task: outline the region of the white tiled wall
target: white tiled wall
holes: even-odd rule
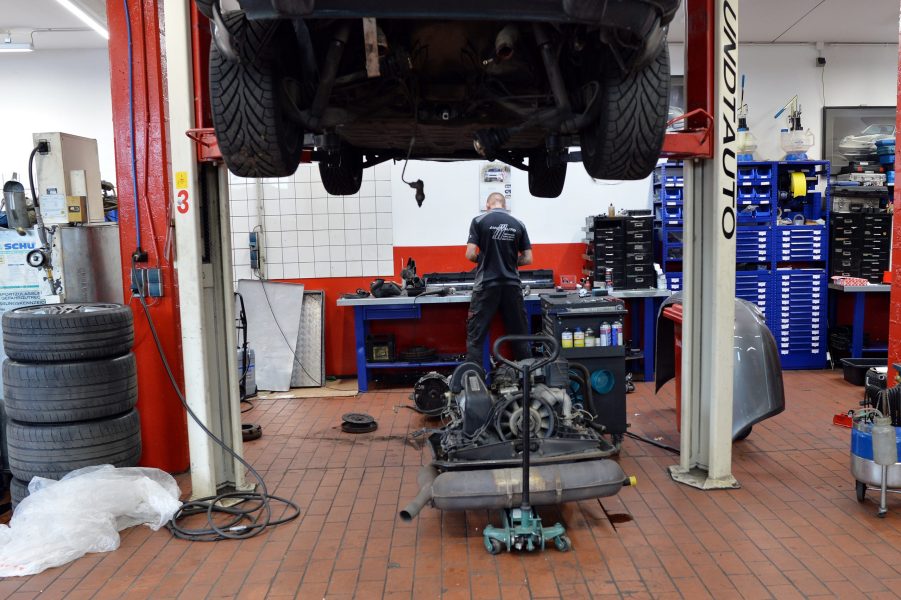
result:
[[[252,277],[249,260],[249,232],[262,229],[266,278],[293,278],[373,276],[394,276],[391,182],[391,167],[387,162],[364,171],[360,193],[349,196],[330,196],[323,188],[317,165],[302,164],[292,177],[277,179],[245,179],[230,175],[229,186],[235,274],[235,280]]]

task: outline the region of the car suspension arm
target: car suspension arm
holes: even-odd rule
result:
[[[319,129],[322,116],[327,106],[335,81],[341,58],[349,36],[350,23],[340,25],[329,47],[323,67],[322,77],[311,105],[310,113],[307,124],[314,131]]]

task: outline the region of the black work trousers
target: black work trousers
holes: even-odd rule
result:
[[[500,285],[473,291],[467,321],[467,360],[481,365],[483,361],[483,345],[493,318],[497,312],[501,312],[506,334],[525,334],[529,332],[522,291],[520,285]],[[528,343],[516,343],[514,347],[514,360],[521,360],[530,356]]]

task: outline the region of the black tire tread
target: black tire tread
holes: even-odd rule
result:
[[[532,196],[543,198],[558,198],[562,192],[565,183],[567,171],[567,162],[550,167],[547,163],[547,155],[543,152],[538,152],[530,155],[529,159],[528,178],[529,191]]]
[[[211,43],[209,63],[209,80],[212,116],[217,140],[224,159],[231,173],[243,177],[283,177],[292,175],[299,165],[303,134],[299,127],[283,118],[279,88],[281,79],[277,51],[273,48],[272,27],[282,27],[271,21],[248,21],[241,12],[223,16],[241,56],[239,60],[231,61],[220,53],[215,43]]]
[[[23,423],[41,424],[50,423],[70,423],[105,418],[125,413],[135,407],[138,393],[136,361],[134,355],[130,353],[121,357],[96,361],[38,364],[21,363],[7,359],[3,364],[3,388],[5,407],[8,418]]]
[[[336,196],[352,195],[358,193],[361,187],[363,167],[361,154],[351,149],[344,149],[342,153],[340,164],[328,166],[324,161],[319,163],[320,178],[327,193]]]
[[[23,481],[14,477],[10,481],[9,491],[12,507],[14,509],[21,503],[23,499],[29,495],[28,486],[30,481]]]
[[[670,79],[670,64],[667,46],[664,42],[658,55],[646,66],[628,74],[617,73],[608,77],[603,86],[600,111],[597,121],[588,130],[582,132],[583,165],[590,176],[597,179],[618,180],[640,180],[648,176],[656,165],[664,140],[668,110]]]
[[[108,358],[126,355],[130,352],[134,342],[133,316],[130,308],[120,305],[108,310],[86,313],[52,314],[35,314],[14,309],[3,313],[2,323],[4,351],[10,359],[26,362],[45,362],[86,360]]]
[[[94,465],[111,464],[117,467],[137,466],[141,453],[140,423],[138,413],[133,410],[123,415],[104,420],[61,425],[34,425],[18,423],[12,420],[7,423],[7,439],[10,469],[16,478],[29,481],[34,476],[58,479],[75,469]]]

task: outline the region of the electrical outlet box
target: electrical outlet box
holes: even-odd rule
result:
[[[260,266],[259,253],[259,236],[257,232],[249,232],[250,265],[251,269],[255,270],[259,270]]]
[[[161,269],[157,268],[146,269],[147,277],[147,296],[155,298],[163,297],[163,285]]]
[[[132,272],[131,289],[132,293],[136,295],[140,294],[140,289],[143,289],[145,297],[156,298],[163,297],[164,293],[161,269],[157,268],[137,268]]]
[[[147,286],[146,269],[138,269],[133,269],[131,273],[130,290],[133,295],[139,295],[142,289],[147,290]]]

